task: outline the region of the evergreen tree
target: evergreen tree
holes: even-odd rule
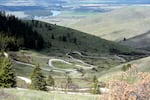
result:
[[[54,34],[52,34],[51,37],[51,39],[55,39]]]
[[[0,66],[0,87],[8,88],[12,87],[16,87],[16,77],[15,72],[13,68],[13,66],[11,62],[8,58],[3,58],[1,63]]]
[[[63,42],[67,42],[67,40],[66,36],[63,36],[62,39]]]
[[[67,83],[69,86],[72,82],[71,76],[70,78],[68,75],[67,79]]]
[[[31,85],[31,89],[39,90],[46,91],[47,91],[45,78],[41,72],[41,70],[38,64],[34,69],[31,75],[31,82],[32,80]]]
[[[94,75],[93,80],[94,83],[98,81],[97,77],[95,76]]]
[[[50,75],[49,75],[47,79],[47,85],[50,86],[54,86],[55,84],[54,78]]]
[[[125,71],[129,70],[130,67],[131,69],[131,64],[126,64],[128,65],[125,65],[120,69],[125,72]]]
[[[100,89],[99,91],[100,86],[99,88],[99,84],[98,80],[96,76],[94,76],[93,79],[92,88],[91,92],[94,94],[100,94]]]
[[[73,43],[76,44],[77,44],[77,38],[73,38]]]
[[[39,50],[43,48],[44,48],[44,41],[42,35],[38,33],[38,32],[33,29],[35,27],[33,26],[38,26],[38,23],[40,22],[32,20],[32,24],[36,24],[35,25],[31,25],[15,17],[16,16],[8,15],[6,17],[5,12],[0,12],[0,48],[2,48],[8,50],[17,50],[21,48],[33,49],[37,49]]]
[[[65,92],[68,92],[69,87],[72,83],[72,81],[71,77],[68,76],[66,82]]]

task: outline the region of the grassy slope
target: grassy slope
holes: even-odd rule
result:
[[[83,62],[84,61],[88,63],[92,62],[96,63],[94,65],[98,66],[98,68],[97,72],[94,70],[83,70],[83,73],[85,77],[92,77],[92,75],[99,73],[104,70],[107,70],[119,64],[120,62],[115,61],[113,57],[112,59],[110,55],[112,53],[111,50],[114,49],[116,53],[117,54],[121,52],[126,53],[130,53],[134,51],[133,49],[129,49],[128,47],[120,45],[114,42],[108,41],[95,36],[78,31],[72,29],[59,26],[42,22],[38,22],[38,27],[35,27],[34,25],[34,29],[38,31],[43,37],[45,41],[45,44],[46,48],[39,52],[40,51],[34,52],[36,51],[27,50],[27,52],[22,51],[21,54],[18,53],[20,52],[17,52],[18,58],[16,55],[17,60],[33,64],[40,64],[41,67],[44,74],[46,75],[50,74],[54,76],[55,77],[60,77],[60,76],[64,77],[66,72],[62,73],[58,72],[60,70],[48,72],[53,68],[50,68],[48,65],[48,60],[51,58],[58,58],[66,60],[70,59],[66,57],[66,53],[70,52],[71,51],[75,51],[84,52],[88,55],[101,56],[107,55],[108,59],[107,57],[106,60],[97,59],[83,58]],[[33,67],[24,65],[22,65],[15,63],[15,67],[17,74],[17,75],[29,77],[31,72],[33,69]],[[59,67],[66,68],[70,69],[70,67],[73,67],[74,70],[74,66],[71,66],[67,65],[63,63],[62,62],[60,67],[60,63],[55,64],[59,69]],[[66,41],[62,41],[59,37],[65,36],[66,37]],[[77,75],[73,73],[73,76],[71,72],[71,76],[78,77]],[[75,38],[77,39],[75,43],[71,41]],[[31,25],[32,25],[32,22],[30,21],[27,22]],[[54,37],[52,40],[52,35],[54,35]],[[81,74],[79,71],[77,74]],[[47,28],[51,27],[50,28],[50,29]],[[81,77],[83,76],[78,76]],[[50,45],[51,43],[51,47]]]
[[[136,64],[138,69],[138,71],[146,72],[150,72],[150,65],[149,67],[150,63],[150,57],[146,57],[146,58],[139,59],[137,60],[131,61],[127,63],[122,64],[111,69],[107,71],[105,71],[102,73],[101,74],[102,76],[98,78],[101,80],[107,80],[113,78],[115,78],[116,75],[120,75],[120,72],[122,72],[121,69],[123,66],[123,65],[132,64]]]
[[[45,24],[47,23],[42,22],[38,22],[43,26],[41,27],[33,27],[40,33],[41,33],[44,38],[45,42],[47,43],[46,47],[48,47],[50,42],[52,46],[46,49],[48,53],[49,51],[52,55],[55,54],[55,55],[58,54],[58,55],[62,53],[64,54],[73,50],[74,51],[82,51],[90,53],[95,53],[100,55],[101,54],[110,54],[110,50],[115,49],[120,52],[123,52],[128,53],[134,50],[128,48],[128,47],[123,46],[113,42],[108,41],[92,35],[88,34],[75,30],[68,28],[55,25],[51,24],[48,24],[46,25],[51,26],[51,30],[47,30],[49,29],[45,27]],[[61,37],[64,36],[66,37],[66,41],[64,41],[60,40],[60,36]],[[51,39],[53,33],[55,39]],[[76,40],[76,42],[72,42],[74,41],[75,38]]]
[[[53,93],[39,91],[29,90],[25,90],[9,89],[4,89],[3,92],[4,94],[2,95],[4,96],[0,95],[1,100],[98,100],[99,98],[99,96],[91,95],[83,95],[73,94],[69,94]],[[5,97],[4,95],[5,93],[6,95]],[[0,92],[2,91],[1,89]]]
[[[90,12],[84,12],[70,11],[61,11],[61,14],[60,14],[54,18],[46,18],[38,19],[45,22],[56,24],[54,23],[57,23],[59,25],[69,27],[73,24],[74,24],[79,21],[86,18],[88,16],[99,15],[99,13],[98,12],[94,12],[88,11]]]
[[[94,16],[80,21],[75,24],[74,23],[71,27],[79,30],[85,32],[96,35],[109,40],[118,41],[123,40],[124,37],[129,38],[142,34],[148,31],[150,26],[150,17],[149,19],[150,14],[148,13],[147,13],[150,9],[149,7],[125,7],[127,8],[123,8],[119,9],[109,12]]]
[[[102,71],[103,70],[107,70],[119,64],[120,64],[120,62],[113,60],[118,58],[112,58],[112,54],[110,57],[110,53],[111,55],[113,50],[118,54],[118,52],[125,53],[132,53],[134,50],[124,46],[118,44],[114,42],[108,41],[92,35],[88,34],[75,30],[68,28],[55,25],[42,22],[38,22],[38,27],[35,27],[34,25],[34,29],[38,31],[43,37],[45,41],[45,44],[46,48],[39,52],[39,51],[34,52],[36,51],[27,50],[27,52],[22,51],[21,53],[17,52],[15,59],[17,58],[18,61],[34,64],[40,64],[41,67],[45,75],[52,74],[55,76],[64,76],[64,73],[54,72],[48,72],[53,68],[50,68],[48,64],[48,60],[51,58],[58,58],[66,60],[70,59],[68,57],[67,59],[66,53],[70,52],[71,51],[75,51],[84,52],[88,55],[95,56],[102,56],[107,55],[106,60],[98,59],[94,59],[86,58],[80,59],[83,60],[85,62],[90,63],[96,66],[98,66],[98,73]],[[17,75],[25,76],[29,77],[31,72],[33,69],[33,67],[25,65],[23,65],[15,63],[15,68],[17,71]],[[56,67],[59,67],[67,69],[70,67],[74,69],[74,68],[73,64],[72,66],[62,63],[58,62],[60,63],[54,64],[58,66]],[[92,74],[96,72],[92,70],[85,70],[85,75],[87,75],[90,73]],[[64,41],[60,40],[60,36],[65,36],[67,41]],[[76,43],[72,42],[73,38],[76,38]],[[27,22],[31,25],[32,25],[32,22],[30,21]],[[54,38],[52,38],[52,35],[54,35]],[[47,28],[51,27],[50,28],[50,29]],[[77,62],[72,62],[75,63]],[[83,64],[78,64],[81,65]]]
[[[132,38],[127,39],[126,41],[122,41],[121,43],[127,45],[131,47],[133,47],[141,49],[150,50],[150,44],[149,46],[150,42],[150,32],[146,32],[148,33],[145,33],[141,35],[136,36]]]

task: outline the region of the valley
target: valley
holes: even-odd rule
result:
[[[4,1],[0,1],[0,65],[0,98],[3,100],[116,100],[116,98],[121,98],[127,100],[150,100],[149,92],[150,88],[150,65],[150,20],[148,11],[150,10],[149,0],[137,1],[121,0],[113,0],[109,1],[105,0],[85,0],[81,1],[77,0],[72,1],[70,0],[38,0],[40,1],[32,0],[6,0]]]

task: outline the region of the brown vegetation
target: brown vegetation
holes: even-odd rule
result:
[[[111,90],[110,93],[106,94],[105,93],[102,97],[102,100],[150,100],[150,73],[142,72],[137,72],[137,69],[135,72],[136,67],[134,66],[133,66],[125,73],[129,75],[129,73],[132,78],[133,74],[135,76],[137,81],[136,82],[131,84],[128,82],[124,80],[118,80],[109,82],[108,86]]]

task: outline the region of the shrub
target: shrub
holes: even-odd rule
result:
[[[115,81],[109,82],[109,88],[111,88],[111,89],[110,93],[103,95],[103,100],[150,100],[150,74],[145,72],[140,72],[137,74],[138,80],[136,84],[130,84],[124,81]]]

